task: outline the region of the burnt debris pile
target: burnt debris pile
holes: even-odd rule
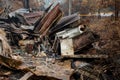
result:
[[[73,14],[65,17],[60,7],[60,4],[55,5],[57,6],[50,5],[46,10],[42,11],[34,11],[30,9],[28,9],[22,8],[8,13],[10,14],[6,14],[7,17],[3,18],[1,16],[0,21],[0,63],[1,67],[0,74],[0,80],[19,80],[17,79],[24,80],[40,80],[44,79],[51,80],[79,80],[77,79],[84,80],[119,80],[120,70],[119,72],[120,62],[119,54],[120,52],[120,42],[119,38],[114,40],[112,39],[100,39],[106,35],[107,35],[110,31],[106,34],[106,32],[100,30],[99,27],[95,28],[95,27],[91,29],[91,28],[88,24],[82,23],[81,18],[79,14]],[[1,9],[0,14],[4,13],[4,9]],[[17,73],[18,74],[20,75],[16,77]]]

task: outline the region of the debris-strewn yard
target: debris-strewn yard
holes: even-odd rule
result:
[[[37,9],[35,10],[29,9],[28,4],[24,4],[24,8],[20,8],[23,6],[21,2],[20,3],[15,1],[16,5],[15,9],[10,10],[7,5],[7,8],[2,7],[0,10],[0,80],[119,80],[120,78],[120,26],[120,22],[119,17],[116,21],[113,17],[115,16],[97,18],[97,16],[87,16],[85,17],[81,16],[77,13],[66,16],[64,16],[64,13],[61,8],[59,3],[53,7],[53,3],[43,11]],[[10,2],[9,4],[15,5]]]

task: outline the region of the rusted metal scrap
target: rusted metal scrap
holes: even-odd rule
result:
[[[38,12],[26,13],[23,14],[25,18],[35,17],[39,17],[43,15],[44,13],[44,11],[38,11]]]
[[[25,19],[27,22],[27,23],[32,24],[34,24],[43,16],[44,12],[45,11],[41,11],[37,12],[29,13],[24,13],[23,15]]]
[[[54,26],[49,30],[49,34],[51,34],[51,35],[56,33],[57,32],[64,30],[64,29],[72,27],[73,26],[69,26],[75,23],[76,21],[76,26],[80,25],[79,24],[79,22],[78,22],[77,21],[81,20],[80,19],[80,16],[78,14],[74,14],[69,16],[64,17]],[[74,25],[74,27],[75,27],[75,26]]]
[[[73,43],[73,39],[71,38],[73,38],[80,35],[81,34],[85,32],[85,27],[82,25],[79,26],[79,27],[67,29],[63,31],[56,33],[56,38],[57,36],[60,40],[61,54],[64,55],[74,55],[74,50]],[[84,28],[83,29],[83,30],[80,29]]]
[[[61,52],[61,54],[65,56],[66,55],[74,55],[74,52],[80,51],[81,49],[89,45],[94,42],[95,38],[93,34],[93,33],[85,31],[87,30],[86,27],[87,26],[81,25],[78,27],[64,30],[60,32],[56,33],[56,38],[57,36],[60,40]]]
[[[95,40],[95,38],[93,34],[94,33],[88,32],[85,33],[79,36],[74,38],[73,41],[75,53],[76,52],[80,50],[90,44],[94,42]]]
[[[46,36],[46,34],[53,24],[59,20],[62,16],[62,12],[60,8],[60,6],[58,3],[50,12],[46,14],[44,18],[40,21],[39,25],[35,28],[34,32],[40,32],[40,34],[44,36],[45,34]]]

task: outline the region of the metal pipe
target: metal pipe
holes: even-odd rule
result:
[[[67,29],[63,31],[59,32],[55,35],[57,35],[57,37],[65,39],[63,38],[73,38],[85,32],[86,28],[84,25],[81,25],[76,28],[68,29]]]

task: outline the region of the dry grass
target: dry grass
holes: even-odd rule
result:
[[[97,34],[100,35],[100,39],[104,39],[102,40],[109,39],[114,39],[112,40],[119,39],[120,37],[120,22],[119,24],[120,20],[116,21],[112,21],[109,19],[102,19],[100,20],[96,20],[96,22],[90,24],[90,29]]]
[[[96,20],[96,22],[90,23],[90,29],[96,34],[100,36],[99,42],[98,40],[97,42],[98,46],[103,50],[104,50],[110,53],[111,55],[112,52],[115,53],[120,51],[120,22],[119,24],[120,20],[116,21],[113,21],[109,19],[102,19],[100,20]]]

